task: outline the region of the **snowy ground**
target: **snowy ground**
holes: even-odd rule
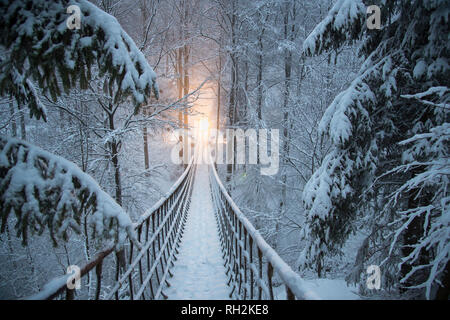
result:
[[[323,279],[305,280],[305,285],[307,290],[311,290],[315,292],[321,299],[326,300],[356,300],[361,298],[356,294],[357,290],[357,287],[348,286],[345,280],[341,279],[327,279]]]
[[[305,280],[305,290],[314,292],[321,300],[357,300],[361,298],[355,293],[358,291],[356,287],[348,286],[345,280],[341,279],[328,279],[324,278],[322,279]],[[274,294],[277,299],[282,300],[286,299],[286,295],[284,286],[281,286],[274,288]]]
[[[171,299],[190,300],[190,299],[209,300],[229,299],[230,288],[226,285],[227,281],[218,234],[216,221],[214,217],[213,206],[210,194],[210,188],[208,176],[208,165],[198,165],[193,188],[192,200],[190,208],[185,232],[183,236],[178,259],[175,263],[175,267],[172,270],[174,277],[168,280],[172,286],[165,290],[165,294]]]

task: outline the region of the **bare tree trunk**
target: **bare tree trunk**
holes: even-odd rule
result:
[[[257,37],[258,41],[257,64],[257,106],[258,128],[261,126],[262,118],[263,91],[263,71],[264,67],[263,62],[264,57],[263,56],[264,45],[263,38],[265,31],[265,21],[261,20],[262,25],[261,26],[261,30]]]
[[[217,104],[216,126],[216,142],[215,155],[216,161],[214,165],[217,171],[218,151],[218,141],[220,125],[220,121],[221,101],[221,89],[222,83],[221,79],[222,63],[222,58],[220,52],[220,47],[219,50],[219,64],[218,83]]]
[[[87,172],[89,160],[89,143],[88,134],[84,132],[84,126],[80,121],[79,126],[80,144],[81,166],[82,172]],[[88,227],[88,215],[85,208],[83,208],[84,214],[84,248],[86,261],[90,261],[90,243]],[[90,298],[92,276],[87,272],[86,279],[88,286],[88,297]],[[82,101],[80,104],[80,110],[82,114],[87,114],[87,108]]]
[[[285,77],[284,82],[283,105],[284,114],[283,115],[283,161],[281,181],[281,199],[279,207],[279,216],[276,223],[275,230],[275,236],[274,247],[276,248],[278,244],[278,236],[280,233],[280,228],[281,220],[285,214],[287,197],[287,169],[290,146],[290,141],[289,130],[290,126],[289,113],[289,105],[290,91],[292,67],[292,53],[289,49],[285,49],[284,58],[284,69]],[[295,29],[295,24],[290,22],[289,18],[291,9],[289,3],[286,3],[284,13],[284,39],[293,41]],[[295,3],[292,12],[293,19],[295,19],[296,12]]]
[[[182,99],[183,95],[183,66],[182,64],[183,48],[179,48],[176,52],[176,59],[177,79],[178,99]],[[178,125],[181,129],[182,128],[184,127],[183,122],[183,112],[181,109],[178,114]],[[182,143],[182,148],[180,149],[179,156],[182,161],[183,157],[183,147],[184,143],[183,138],[184,138],[181,134],[179,137],[179,143]]]
[[[121,207],[122,205],[122,191],[121,186],[120,167],[118,157],[118,146],[116,142],[111,142],[111,147],[112,161],[114,169],[115,189],[115,197],[117,202]]]
[[[188,103],[188,99],[187,97],[189,93],[190,88],[188,87],[190,86],[189,75],[188,65],[189,61],[189,46],[185,44],[184,49],[184,82],[183,80],[184,95],[186,98],[186,104]],[[184,143],[184,168],[187,168],[189,160],[189,156],[190,156],[188,152],[189,148],[190,148],[188,144],[189,143],[187,134],[185,134]],[[185,130],[189,130],[189,124],[188,113],[185,109],[183,123]],[[187,15],[187,7],[186,10],[185,14]]]
[[[19,111],[19,115],[21,131],[21,138],[22,140],[26,140],[26,124],[25,119],[24,112],[19,104],[17,104],[18,109]]]
[[[187,130],[189,126],[188,113],[187,114],[188,101],[187,96],[189,93],[190,87],[189,74],[189,70],[188,66],[189,62],[190,49],[186,42],[188,38],[187,32],[188,28],[189,9],[189,5],[187,1],[183,0],[181,4],[180,13],[180,33],[183,44],[177,51],[177,73],[178,79],[177,83],[178,89],[178,95],[179,99],[183,98],[183,93],[186,97],[184,110],[179,112],[179,126]],[[182,161],[182,165],[186,168],[189,160],[189,145],[188,136],[185,130],[184,136],[179,135],[179,141],[183,144],[179,154]]]
[[[17,137],[17,126],[16,119],[14,113],[14,104],[12,100],[9,104],[9,108],[11,117],[12,127],[12,135],[13,137]]]
[[[141,0],[139,3],[142,16],[142,25],[141,23],[142,28],[142,32],[141,36],[142,40],[142,49],[144,49],[146,45],[147,33],[147,27],[149,19],[149,14],[148,1],[146,0]],[[147,127],[144,127],[143,130],[144,164],[146,171],[149,167],[149,161],[148,140]],[[144,115],[146,114],[146,110],[143,110]]]
[[[234,0],[232,2],[232,8],[230,24],[231,32],[231,50],[230,54],[231,62],[231,84],[229,100],[229,107],[228,111],[229,125],[230,127],[234,126],[236,121],[235,116],[236,105],[237,73],[237,65],[236,44],[237,37],[236,34],[236,25],[237,21],[236,12],[236,1]],[[227,169],[226,182],[231,181],[231,177],[233,173],[233,164],[227,163]],[[235,144],[227,140],[227,148]]]
[[[321,252],[318,257],[316,263],[316,268],[317,276],[318,278],[322,278],[323,274],[322,275],[323,267],[323,252]]]
[[[143,130],[144,149],[144,161],[146,171],[148,168],[149,170],[149,159],[148,142],[148,138],[147,127],[144,127]]]
[[[119,150],[118,143],[114,138],[111,144],[111,158],[113,165],[114,169],[115,191],[115,199],[120,206],[122,206],[122,192],[120,171],[120,167],[118,155],[119,155]],[[116,253],[116,255],[121,272],[125,271],[126,263],[126,254],[125,248]],[[113,131],[114,129],[114,114],[110,112],[109,116],[109,120],[110,130]],[[113,106],[110,105],[111,111]]]
[[[258,38],[258,44],[259,52],[257,55],[257,69],[258,67],[257,76],[257,111],[258,125],[257,123],[258,129],[261,125],[262,118],[262,114],[263,86],[262,82],[263,66],[263,57],[262,52],[263,48],[262,35],[261,33]]]
[[[115,192],[115,199],[118,204],[122,207],[122,190],[121,185],[120,166],[118,157],[119,155],[119,143],[114,137],[110,143],[111,160],[113,165],[114,170]],[[115,130],[114,119],[113,106],[109,103],[109,108],[111,112],[108,115],[109,124],[109,128],[111,132]]]
[[[6,225],[5,229],[7,238],[8,248],[11,255],[15,254],[13,249],[11,236],[9,228],[9,221],[6,221]],[[13,258],[12,261],[13,266],[16,270],[17,266],[16,263],[16,259]]]

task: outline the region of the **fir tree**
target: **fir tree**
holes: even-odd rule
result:
[[[2,17],[0,24],[0,53],[0,96],[13,96],[19,105],[29,107],[30,116],[46,119],[45,105],[40,100],[41,93],[48,94],[56,101],[64,93],[75,87],[86,89],[96,70],[105,78],[104,91],[110,95],[114,103],[122,102],[129,97],[133,99],[135,115],[153,92],[158,97],[156,75],[133,41],[122,28],[116,19],[85,0],[74,1],[64,0],[49,1],[45,0],[0,0],[0,13]],[[29,232],[41,233],[48,230],[55,246],[58,239],[68,240],[69,230],[80,231],[82,213],[89,213],[90,224],[94,229],[94,233],[101,238],[114,240],[118,249],[122,246],[127,236],[138,245],[130,218],[116,202],[100,189],[92,179],[73,164],[22,141],[0,136],[0,204],[1,232],[5,230],[9,216],[13,211],[17,218],[16,233],[26,245]],[[81,13],[80,29],[67,28],[68,17],[67,8],[71,5],[79,6]]]
[[[103,240],[113,239],[117,249],[121,248],[128,237],[139,246],[130,217],[109,195],[102,191],[96,182],[74,164],[62,158],[49,153],[24,141],[0,136],[0,227],[1,233],[5,231],[11,213],[16,214],[16,224],[17,236],[21,238],[24,245],[26,245],[30,234],[41,234],[47,229],[55,247],[60,239],[67,241],[71,230],[80,233],[84,213],[89,212],[88,224],[92,227],[94,236]]]
[[[0,95],[13,95],[19,104],[28,106],[31,116],[45,118],[45,108],[40,101],[33,83],[37,84],[45,93],[49,93],[55,101],[62,91],[68,92],[72,87],[78,86],[86,88],[91,77],[93,67],[97,66],[101,74],[109,74],[109,87],[117,86],[114,96],[115,102],[130,95],[135,103],[137,114],[139,106],[149,98],[152,90],[157,95],[156,75],[142,54],[114,17],[107,14],[86,0],[73,1],[65,0],[48,1],[44,0],[0,0],[0,13],[2,17],[0,23],[0,49],[2,57],[0,63]],[[67,20],[70,16],[66,10],[71,5],[77,5],[81,11],[81,25],[79,30],[67,28]]]
[[[303,197],[308,211],[303,235],[307,242],[299,261],[301,267],[314,264],[319,275],[325,256],[338,253],[350,235],[357,227],[356,221],[362,222],[369,233],[363,252],[375,252],[365,259],[385,266],[390,265],[389,274],[383,274],[385,280],[400,281],[402,288],[425,288],[429,299],[432,285],[439,284],[449,259],[450,222],[448,204],[448,132],[449,69],[448,60],[450,45],[448,39],[450,6],[447,0],[375,1],[381,8],[382,30],[368,30],[366,26],[366,3],[360,0],[338,0],[326,18],[317,26],[304,43],[304,55],[314,55],[334,50],[346,44],[361,40],[360,53],[365,59],[358,76],[344,92],[340,93],[326,111],[320,125],[320,130],[331,138],[333,148],[306,186]],[[360,280],[360,271],[353,280]],[[443,287],[448,287],[449,283],[441,283]]]

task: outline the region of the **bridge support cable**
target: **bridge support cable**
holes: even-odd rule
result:
[[[269,246],[260,234],[243,214],[230,196],[220,180],[214,165],[210,165],[210,180],[212,197],[217,220],[228,281],[228,285],[232,288],[230,298],[241,300],[265,299],[272,300],[277,298],[274,292],[273,281],[274,273],[278,275],[283,284],[286,294],[285,298],[289,300],[302,299],[319,299],[315,293],[304,289],[303,280],[286,262],[282,260],[273,248]]]
[[[163,292],[163,288],[170,285],[167,277],[172,275],[169,269],[173,266],[184,229],[191,199],[193,178],[195,174],[196,166],[191,164],[187,169],[188,173],[185,180],[180,184],[162,205],[142,220],[137,228],[138,236],[139,241],[142,237],[142,230],[145,229],[145,244],[133,259],[133,243],[130,241],[130,249],[128,254],[130,263],[127,269],[121,276],[105,299],[112,299],[113,295],[117,299],[140,299],[144,300],[151,299],[168,298]]]
[[[127,264],[124,269],[117,260],[115,268],[116,279],[109,288],[105,288],[103,278],[106,258],[111,257],[114,251],[114,244],[108,245],[87,262],[80,264],[80,275],[82,279],[89,273],[95,271],[95,275],[97,284],[95,290],[95,299],[153,299],[166,298],[163,292],[163,288],[170,285],[168,279],[171,275],[170,269],[176,259],[188,212],[191,198],[193,181],[195,174],[194,156],[184,172],[167,193],[151,208],[144,213],[134,225],[136,231],[138,235],[138,241],[142,244],[140,249],[136,250],[131,239],[125,247],[125,259]],[[71,275],[64,275],[47,283],[40,292],[26,299],[40,300],[60,298],[72,300],[75,296],[75,292],[67,287],[67,281]]]

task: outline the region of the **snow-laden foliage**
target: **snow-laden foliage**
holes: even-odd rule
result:
[[[362,0],[338,0],[329,12],[325,19],[320,22],[303,43],[303,51],[310,55],[319,54],[326,50],[339,48],[342,41],[351,41],[360,36],[363,24],[365,23],[366,8]]]
[[[432,285],[437,284],[448,264],[448,195],[447,191],[448,171],[448,105],[449,69],[448,60],[450,45],[448,41],[450,8],[448,0],[432,1],[412,1],[406,4],[401,1],[381,2],[383,26],[381,30],[366,31],[363,24],[358,22],[364,9],[361,1],[337,1],[327,17],[316,28],[305,42],[303,54],[310,55],[338,48],[349,41],[358,39],[362,34],[364,39],[360,52],[366,59],[358,75],[348,88],[337,96],[325,113],[319,129],[332,140],[333,148],[308,183],[303,194],[304,204],[308,210],[303,235],[307,242],[298,263],[303,267],[316,262],[316,269],[320,270],[323,257],[338,252],[356,226],[357,217],[366,222],[363,227],[371,233],[369,241],[364,241],[373,262],[382,262],[391,265],[395,259],[401,259],[401,264],[389,270],[389,279],[397,278],[403,286],[410,288],[426,287],[429,299]]]
[[[299,265],[309,265],[313,262],[322,263],[316,259],[318,253],[322,251],[321,258],[327,253],[337,253],[339,248],[344,244],[349,234],[354,230],[353,225],[347,222],[354,220],[357,212],[365,198],[361,198],[361,188],[370,184],[375,173],[378,153],[377,140],[371,140],[376,131],[374,124],[377,118],[370,115],[375,113],[377,98],[386,102],[384,108],[393,107],[388,99],[396,89],[396,76],[398,69],[392,69],[392,59],[386,58],[370,67],[353,81],[349,88],[338,95],[326,111],[319,125],[320,132],[329,136],[335,147],[325,158],[322,164],[305,186],[303,199],[305,207],[308,211],[307,218],[310,223],[303,230],[303,238],[317,237],[316,241],[308,243],[299,260]],[[372,91],[370,84],[374,87]]]
[[[0,63],[0,95],[14,95],[19,104],[28,106],[32,116],[45,118],[45,110],[37,98],[36,93],[31,81],[36,82],[45,94],[49,92],[55,101],[61,93],[61,85],[66,92],[71,88],[79,84],[83,88],[87,88],[93,66],[97,66],[101,73],[109,75],[109,87],[117,86],[114,96],[116,102],[130,95],[135,103],[137,112],[139,105],[147,101],[152,91],[157,95],[156,75],[143,55],[115,18],[107,14],[86,0],[73,1],[65,0],[20,0],[14,1],[0,0],[0,14],[2,18],[0,22],[0,49],[2,56]],[[81,29],[68,29],[66,22],[69,16],[66,11],[70,5],[77,5],[81,10]]]
[[[428,275],[424,282],[416,284],[414,288],[426,288],[426,297],[431,298],[432,286],[440,274],[447,268],[447,264],[450,259],[450,197],[448,188],[450,173],[449,144],[450,138],[450,124],[446,123],[432,128],[429,132],[418,134],[399,143],[408,147],[403,154],[403,164],[397,167],[388,173],[406,174],[420,167],[420,172],[400,186],[392,195],[390,205],[406,194],[418,190],[417,198],[424,193],[431,193],[431,198],[427,202],[400,212],[400,217],[392,223],[396,228],[389,252],[392,253],[402,233],[409,227],[413,220],[419,217],[424,221],[423,234],[419,235],[418,243],[412,244],[412,251],[400,261],[400,266],[406,263],[412,264],[419,260],[423,250],[428,251],[432,249],[434,254],[428,263],[415,266],[409,272],[401,281],[405,282],[417,272],[424,269],[428,271]],[[420,99],[437,91],[440,95],[446,95],[447,114],[450,110],[448,103],[450,99],[450,89],[442,88],[432,88],[425,93],[407,96]]]
[[[14,92],[12,92],[17,101],[21,104],[28,105],[29,108],[32,115],[36,116],[39,119],[41,116],[45,119],[47,119],[47,113],[45,105],[42,103],[35,86],[30,79],[25,78],[23,74],[20,74],[18,70],[13,66],[11,66],[10,74],[8,79],[6,81],[10,80],[13,87]],[[2,73],[0,76],[0,82],[5,79],[7,75]],[[2,57],[0,57],[0,64],[3,66],[5,62],[4,62]],[[0,90],[2,90],[1,84],[0,86]],[[2,92],[3,94],[7,92]]]
[[[116,247],[120,249],[128,237],[138,244],[130,217],[109,195],[102,191],[98,184],[88,175],[83,172],[74,164],[60,157],[56,156],[26,142],[12,138],[0,136],[0,202],[1,232],[5,230],[9,216],[13,213],[17,218],[16,228],[18,237],[22,238],[25,246],[30,232],[41,234],[47,229],[54,245],[58,245],[58,239],[67,240],[70,234],[70,230],[81,233],[81,224],[84,219],[84,215],[89,214],[88,223],[93,229],[93,235],[104,241],[110,239],[114,240]]]

